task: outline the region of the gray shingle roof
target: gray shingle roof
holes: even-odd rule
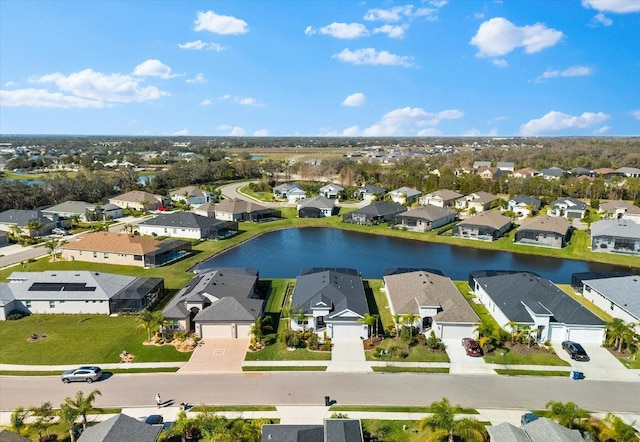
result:
[[[204,229],[215,228],[229,222],[227,221],[219,220],[189,212],[173,212],[175,213],[161,214],[140,223],[140,225],[176,227],[189,228]]]
[[[76,442],[155,442],[159,434],[162,430],[162,426],[154,426],[141,422],[136,419],[123,414],[119,414],[91,427],[89,427],[83,432]]]
[[[591,287],[617,305],[623,310],[626,311],[636,318],[640,320],[640,276],[635,275],[633,276],[628,276],[609,278],[582,281],[584,284]]]
[[[402,213],[397,216],[402,217],[425,219],[429,221],[433,221],[445,218],[455,213],[455,211],[449,208],[443,208],[438,206],[428,205],[423,205],[425,206],[420,206]]]
[[[325,442],[362,442],[364,439],[360,421],[355,419],[326,419],[324,423],[324,437]]]
[[[298,203],[298,208],[308,207],[322,209],[332,209],[335,205],[335,200],[327,198],[321,195],[311,198],[304,199]]]
[[[445,201],[457,199],[463,196],[463,194],[461,194],[452,190],[446,189],[442,189],[436,191],[431,194],[434,196],[439,197],[443,200]]]
[[[32,442],[32,440],[31,439],[18,434],[11,431],[7,429],[0,429],[0,442]]]
[[[0,223],[9,224],[13,224],[22,227],[26,226],[31,221],[38,221],[47,224],[53,222],[53,220],[43,215],[40,210],[28,210],[10,209],[0,213]]]
[[[93,210],[97,205],[82,201],[67,201],[62,203],[43,209],[43,212],[48,213],[75,213],[80,215],[84,215],[87,210]]]
[[[510,199],[510,201],[512,201],[516,203],[517,204],[523,204],[528,205],[533,207],[537,210],[539,210],[541,206],[541,200],[525,195],[519,195]]]
[[[334,269],[324,268],[303,269],[298,277],[292,299],[292,306],[303,309],[307,313],[311,313],[311,306],[321,300],[325,303],[328,298],[333,306],[332,313],[338,313],[348,309],[362,316],[369,311],[362,280],[357,271],[353,269],[336,268]]]
[[[221,212],[236,214],[243,213],[248,213],[265,210],[269,209],[265,206],[249,201],[234,198],[224,200],[214,205],[214,211]]]
[[[392,191],[389,193],[394,194],[405,195],[407,198],[414,197],[422,195],[422,192],[418,190],[404,186],[404,187],[399,188]]]
[[[636,223],[630,220],[624,219],[610,219],[606,220],[601,220],[591,224],[591,237],[607,236],[621,238],[640,239],[640,223]]]
[[[592,325],[597,326],[604,325],[604,322],[549,281],[532,272],[504,271],[476,271],[470,273],[471,278],[475,279],[489,296],[507,317],[511,321],[519,323],[532,323],[531,315],[527,312],[527,308],[538,314],[550,314],[555,322],[571,325]]]
[[[541,417],[536,420],[526,424],[522,427],[531,440],[531,442],[585,442],[578,430],[572,430],[564,427],[544,417]]]
[[[369,216],[378,216],[391,215],[403,212],[407,210],[405,207],[398,203],[383,201],[375,202],[351,213],[361,214]]]
[[[267,425],[263,425],[262,430],[261,442],[324,442],[324,429],[322,425],[292,425],[268,424]]]
[[[497,425],[486,426],[486,428],[492,442],[532,442],[527,435],[524,429],[505,422]]]

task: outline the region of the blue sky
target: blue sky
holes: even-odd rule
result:
[[[0,134],[279,136],[612,136],[640,135],[640,0],[520,0],[486,1],[471,0],[395,1],[304,0],[168,1],[58,1],[0,0]]]

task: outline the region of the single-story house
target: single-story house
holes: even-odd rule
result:
[[[522,244],[561,248],[567,244],[570,238],[571,226],[567,220],[559,217],[539,216],[540,217],[530,218],[524,221],[517,230],[515,235],[514,242]]]
[[[10,209],[0,213],[0,230],[12,233],[16,233],[20,232],[24,235],[32,236],[41,236],[50,234],[53,228],[59,227],[60,220],[57,215],[46,216],[39,210],[28,210]],[[39,226],[38,229],[29,228]]]
[[[475,160],[472,167],[474,169],[478,169],[484,167],[490,167],[492,166],[492,162],[491,161],[481,160]]]
[[[344,187],[337,185],[338,184],[329,183],[319,189],[319,194],[327,198],[332,199],[339,199],[340,193],[344,191]]]
[[[301,218],[312,218],[329,217],[338,213],[339,208],[335,204],[336,199],[330,199],[324,196],[320,195],[312,198],[308,198],[298,202],[296,208],[298,211],[298,216]]]
[[[497,162],[496,167],[505,172],[513,172],[515,169],[515,163],[513,162]]]
[[[495,271],[487,270],[470,272],[469,285],[476,296],[497,322],[499,326],[507,331],[512,332],[512,324],[517,324],[518,330],[527,326],[538,343],[549,341],[556,343],[569,340],[585,343],[601,344],[604,340],[607,324],[551,282],[532,272],[500,270]]]
[[[422,332],[434,332],[437,338],[444,339],[460,339],[477,335],[475,329],[480,319],[450,279],[438,271],[426,269],[385,269],[383,279],[391,314],[403,316],[409,314],[414,314],[416,319],[414,325]]]
[[[590,178],[595,176],[595,174],[589,169],[581,167],[576,167],[571,169],[570,168],[569,172],[572,176],[579,177],[588,177]]]
[[[430,205],[425,205],[414,208],[396,215],[394,219],[394,227],[399,228],[404,228],[408,230],[414,231],[425,232],[443,226],[452,222],[456,219],[456,212],[449,208]]]
[[[577,219],[581,219],[585,216],[587,209],[587,204],[581,201],[571,197],[566,197],[551,202],[550,204],[553,208],[546,213],[550,216]]]
[[[78,237],[78,241],[71,242],[58,247],[63,259],[72,261],[76,260],[97,263],[123,265],[130,265],[142,267],[159,267],[182,258],[191,253],[191,242],[179,239],[160,241],[152,237],[104,231],[92,233],[87,233]]]
[[[624,176],[624,174],[614,169],[605,167],[606,168],[602,168],[594,169],[593,171],[596,176],[599,176],[604,178],[607,180],[616,177],[620,177]]]
[[[616,253],[635,255],[640,255],[640,224],[627,219],[622,218],[620,219],[608,219],[595,222],[591,224],[591,250],[595,252]]]
[[[179,238],[187,238],[200,240],[209,239],[217,239],[226,238],[237,234],[238,230],[238,226],[237,222],[220,220],[204,216],[189,212],[176,212],[172,213],[160,214],[150,219],[144,221],[138,224],[140,235],[146,235]]]
[[[517,218],[524,218],[535,215],[540,209],[542,204],[541,200],[525,195],[519,195],[508,199],[506,211],[511,211],[515,213]]]
[[[262,222],[281,218],[281,211],[274,208],[271,208],[249,201],[234,198],[220,201],[213,206],[213,214],[215,218],[219,220],[236,221],[241,221]],[[203,208],[203,205],[195,212]],[[206,210],[211,213],[209,209]]]
[[[498,200],[498,197],[487,192],[480,191],[458,198],[455,202],[455,208],[463,210],[469,210],[474,208],[476,212],[481,212],[490,209],[493,202]]]
[[[511,176],[512,176],[516,178],[529,178],[540,175],[540,172],[538,170],[528,167],[511,172]]]
[[[215,218],[215,206],[216,202],[210,201],[199,206],[193,210],[193,212],[199,215],[208,217]]]
[[[566,171],[560,168],[554,166],[550,168],[542,169],[538,172],[537,176],[541,176],[545,178],[550,180],[553,179],[559,179],[564,177],[568,174],[567,173]]]
[[[464,195],[448,189],[442,189],[431,193],[429,193],[419,198],[419,203],[423,205],[432,205],[440,207],[451,207],[455,205],[455,201]]]
[[[615,318],[622,319],[624,322],[636,324],[636,332],[640,334],[640,276],[623,274],[614,276],[607,274],[597,274],[588,273],[584,274],[572,274],[572,287],[575,283],[574,279],[579,277],[581,286],[576,291],[588,300]]]
[[[280,200],[284,199],[291,203],[296,202],[302,199],[306,198],[306,192],[302,189],[300,185],[296,183],[284,183],[273,188],[273,194],[274,198]]]
[[[453,236],[463,238],[493,241],[501,237],[512,228],[512,220],[497,211],[489,211],[487,212],[481,212],[468,218],[454,226],[453,231]]]
[[[163,425],[151,425],[124,414],[120,413],[84,430],[77,440],[77,442],[156,442],[160,434],[163,429]]]
[[[630,167],[621,167],[615,171],[619,173],[626,177],[636,178],[640,178],[640,168]]]
[[[2,231],[0,231],[0,246],[10,243],[9,242],[8,232]]]
[[[332,419],[325,419],[323,425],[271,424],[266,424],[262,426],[262,433],[260,442],[364,442],[364,438],[360,420],[356,419]]]
[[[0,442],[32,442],[32,439],[21,435],[5,428],[0,429]]]
[[[325,331],[328,338],[360,338],[365,339],[369,337],[368,326],[359,322],[369,311],[366,296],[362,279],[356,269],[342,268],[310,268],[303,269],[297,279],[291,303],[293,317],[290,321],[292,330],[302,330],[313,329],[315,333],[321,336]],[[297,316],[301,312],[307,317],[304,321]]]
[[[61,219],[72,219],[77,216],[84,221],[94,221],[116,219],[123,216],[122,208],[113,204],[97,204],[80,201],[68,201],[55,205],[42,210],[42,214],[48,217],[52,217],[56,215]]]
[[[383,201],[379,201],[343,215],[343,222],[365,225],[375,225],[393,220],[397,214],[407,211],[407,208],[397,203]]]
[[[248,338],[256,319],[264,314],[264,301],[257,291],[259,279],[258,270],[247,268],[218,268],[199,273],[173,298],[163,310],[163,314],[169,322],[168,328],[174,331],[187,331],[195,332],[200,338]]]
[[[504,172],[500,169],[496,167],[480,167],[476,172],[476,174],[480,176],[481,178],[489,180],[497,180],[502,174]]]
[[[538,419],[521,426],[516,426],[506,422],[496,425],[491,425],[486,427],[489,437],[492,442],[584,442],[585,440],[578,430],[566,428],[555,422],[545,417],[539,417]]]
[[[420,196],[422,196],[422,192],[418,190],[411,188],[405,186],[392,191],[388,194],[392,201],[401,204],[411,204],[417,201]]]
[[[156,210],[158,206],[163,206],[167,205],[168,201],[166,197],[148,192],[135,190],[137,191],[131,191],[108,199],[109,203],[110,203],[125,209],[127,208],[142,211],[147,211]]]
[[[163,294],[165,281],[161,278],[140,278],[115,274],[87,271],[69,271],[58,270],[39,272],[13,272],[8,278],[9,283],[0,283],[0,298],[4,305],[0,313],[0,319],[5,319],[10,312],[15,310],[27,313],[40,314],[103,314],[107,315],[125,312],[137,312],[151,304]]]
[[[187,186],[182,188],[171,191],[169,195],[172,201],[181,201],[190,205],[191,206],[199,206],[206,203],[214,200],[215,196],[211,193],[200,188],[195,186]]]
[[[368,184],[360,187],[356,191],[357,195],[364,201],[369,201],[380,200],[384,195],[387,191],[387,189],[379,186],[373,185]]]
[[[640,223],[640,207],[634,205],[622,200],[618,200],[616,201],[609,201],[600,203],[598,213],[604,218],[619,218],[628,219]]]

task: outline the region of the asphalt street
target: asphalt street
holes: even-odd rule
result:
[[[326,395],[341,405],[427,405],[446,396],[452,403],[474,408],[517,409],[543,409],[549,400],[566,402],[571,401],[592,412],[624,412],[640,414],[640,383],[580,380],[575,382],[568,377],[508,377],[502,376],[399,373],[387,374],[378,373],[358,374],[311,372],[264,372],[260,373],[184,375],[176,374],[115,374],[95,383],[63,384],[58,376],[34,377],[0,377],[0,410],[9,411],[18,406],[33,406],[48,400],[57,405],[79,390],[88,392],[98,388],[102,394],[96,401],[97,407],[138,407],[153,404],[157,391],[166,400],[196,404],[227,405],[321,405]]]

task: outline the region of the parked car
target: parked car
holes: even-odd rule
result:
[[[151,415],[150,415],[143,419],[140,419],[145,423],[151,425],[159,425],[163,426],[164,422],[163,417],[162,415],[155,414]]]
[[[590,359],[588,355],[582,346],[578,343],[571,341],[562,341],[562,348],[570,355],[571,359],[578,361],[589,361]]]
[[[61,376],[62,382],[66,383],[78,381],[83,381],[89,383],[99,380],[103,374],[101,368],[97,366],[82,366],[75,369],[68,370],[64,372]]]
[[[60,228],[53,228],[52,230],[52,234],[61,235],[68,235],[69,233],[66,229]]]
[[[527,412],[521,416],[521,425],[524,425],[534,421],[538,419],[538,417],[536,414],[529,412]]]
[[[463,338],[462,341],[462,346],[463,346],[465,350],[467,355],[476,357],[478,356],[482,356],[482,351],[480,347],[474,339],[470,338]]]

